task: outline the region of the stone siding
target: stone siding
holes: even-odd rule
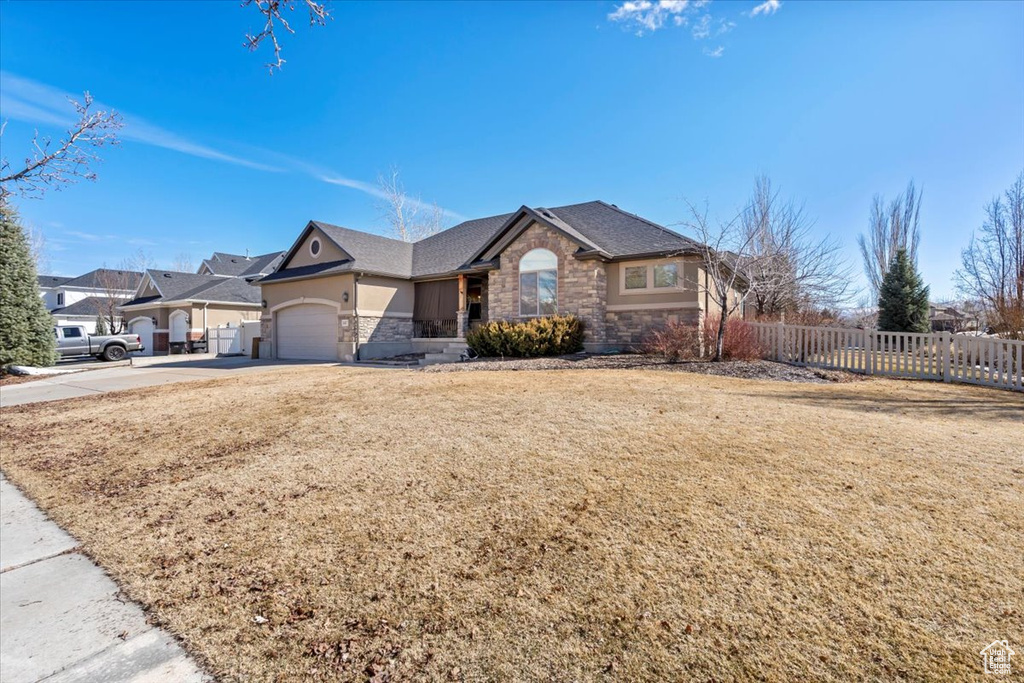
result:
[[[261,341],[273,341],[273,318],[271,313],[265,311],[260,318],[261,326],[260,331]]]
[[[361,315],[358,319],[358,334],[360,343],[377,342],[400,342],[409,341],[413,335],[413,322],[411,318],[388,317],[381,317]]]
[[[606,312],[607,344],[616,345],[624,349],[636,349],[640,347],[650,331],[661,327],[670,322],[696,325],[700,324],[700,310],[696,308],[681,308],[677,309],[656,309]]]
[[[579,246],[562,235],[540,224],[533,223],[500,254],[500,269],[489,271],[488,280],[487,320],[526,320],[519,315],[519,261],[524,254],[537,247],[551,250],[558,257],[557,274],[557,313],[575,315],[583,320],[586,326],[585,343],[602,345],[605,341],[605,298],[607,287],[605,263],[594,260],[578,260],[573,257]]]

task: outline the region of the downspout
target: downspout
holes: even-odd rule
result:
[[[359,329],[358,300],[358,286],[360,274],[356,273],[354,277],[352,300],[353,321],[354,347],[354,361],[359,361],[360,336]]]

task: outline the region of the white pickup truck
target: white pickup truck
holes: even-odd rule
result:
[[[58,354],[62,358],[66,358],[78,356],[91,356],[108,361],[115,361],[124,359],[129,352],[144,350],[140,336],[133,334],[109,335],[98,336],[88,334],[83,326],[68,325],[55,327]]]

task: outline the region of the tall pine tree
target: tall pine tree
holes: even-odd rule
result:
[[[56,345],[53,327],[54,323],[39,293],[36,269],[26,236],[15,211],[7,202],[0,200],[0,373],[10,365],[48,366],[56,362]]]
[[[923,282],[905,249],[899,249],[894,256],[880,285],[878,307],[878,328],[882,331],[923,333],[930,331],[929,312],[929,289]]]

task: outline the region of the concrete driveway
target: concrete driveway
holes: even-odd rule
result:
[[[115,366],[90,362],[60,367],[98,368],[72,373],[52,376],[47,378],[0,388],[0,408],[34,402],[58,400],[122,390],[189,381],[254,373],[292,365],[333,365],[329,363],[305,361],[252,360],[246,357],[178,356],[174,357],[148,357],[132,359],[132,364],[122,363]]]

